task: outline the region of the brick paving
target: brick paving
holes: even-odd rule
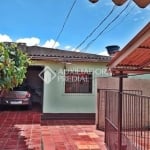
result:
[[[106,150],[104,142],[104,133],[100,131],[96,130],[96,128],[92,121],[86,120],[57,120],[41,121],[41,114],[38,112],[24,110],[22,111],[1,111],[0,114],[0,150]]]

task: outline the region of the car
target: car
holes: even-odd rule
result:
[[[8,91],[3,94],[1,98],[1,105],[15,105],[28,106],[30,109],[32,104],[31,101],[30,97],[31,99],[31,94],[27,91],[18,91],[14,90],[12,91]]]

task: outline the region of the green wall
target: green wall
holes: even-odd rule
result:
[[[96,111],[96,90],[97,92],[96,78],[100,76],[105,76],[104,74],[106,71],[105,63],[80,63],[78,62],[70,64],[66,64],[66,70],[72,70],[77,71],[81,70],[93,72],[93,90],[91,94],[84,94],[78,93],[80,94],[74,93],[75,94],[66,93],[64,92],[65,88],[64,75],[63,71],[64,69],[64,64],[60,62],[40,62],[38,61],[33,63],[37,65],[40,64],[44,65],[46,70],[49,70],[47,73],[47,71],[46,71],[44,75],[44,79],[46,79],[46,82],[49,81],[48,79],[50,75],[48,72],[52,71],[55,75],[53,81],[52,79],[50,83],[45,83],[44,84],[44,92],[43,109],[43,113],[95,113]]]

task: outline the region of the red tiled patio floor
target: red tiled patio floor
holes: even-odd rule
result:
[[[95,129],[96,128],[94,124],[90,121],[86,120],[61,120],[41,121],[40,118],[41,114],[37,112],[25,111],[3,111],[1,112],[0,113],[0,149],[3,150],[58,150],[105,150],[104,137],[104,133]]]

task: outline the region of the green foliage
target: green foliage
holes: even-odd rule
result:
[[[4,43],[0,43],[0,90],[7,89],[11,89],[21,84],[22,84],[23,81],[25,77],[26,71],[27,73],[27,68],[30,62],[30,60],[27,55],[28,54],[23,53],[20,49],[18,49],[16,44],[11,44],[9,45]]]

